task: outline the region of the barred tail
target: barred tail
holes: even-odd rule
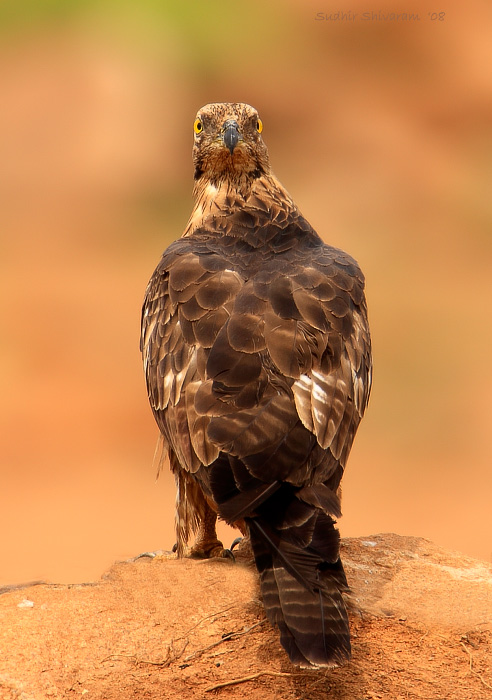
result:
[[[255,561],[260,575],[261,590],[267,616],[271,623],[279,629],[281,642],[292,662],[303,667],[320,666],[332,667],[341,665],[350,658],[351,650],[348,617],[342,595],[348,588],[341,561],[338,555],[339,535],[331,518],[319,510],[314,515],[316,522],[296,526],[284,527],[282,531],[273,528],[261,517],[247,519]],[[323,542],[321,551],[312,547],[319,540]],[[305,546],[304,542],[309,531],[311,543]]]

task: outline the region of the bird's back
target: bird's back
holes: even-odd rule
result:
[[[342,595],[347,586],[339,556],[339,535],[334,521],[341,514],[338,487],[357,428],[366,407],[371,383],[371,354],[363,276],[356,262],[344,252],[325,245],[272,174],[254,175],[246,190],[226,184],[204,184],[198,192],[196,207],[183,237],[167,248],[148,285],[142,316],[142,345],[149,397],[157,423],[168,446],[172,469],[176,475],[186,524],[178,528],[178,541],[207,518],[210,509],[250,534],[268,618],[280,629],[282,643],[293,661],[302,665],[335,665],[350,655],[348,623]],[[235,134],[223,138],[233,145]]]

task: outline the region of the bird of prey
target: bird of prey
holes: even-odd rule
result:
[[[203,557],[224,556],[225,551],[215,532],[217,515],[250,537],[267,617],[280,630],[280,639],[292,662],[303,667],[337,666],[350,658],[350,635],[343,595],[348,589],[339,553],[340,537],[334,521],[341,515],[339,485],[355,434],[369,399],[372,361],[363,276],[356,261],[343,251],[324,244],[270,169],[268,152],[262,137],[263,124],[255,109],[243,103],[214,103],[200,109],[194,123],[194,209],[182,236],[166,249],[147,286],[142,313],[142,349],[149,400],[177,482],[177,555],[184,555],[189,534],[198,533],[190,554]]]

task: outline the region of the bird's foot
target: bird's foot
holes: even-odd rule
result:
[[[218,559],[230,559],[234,562],[234,555],[230,549],[225,549],[219,540],[206,541],[202,540],[197,542],[196,542],[189,552],[189,556],[192,558],[201,559],[211,559],[209,558]]]

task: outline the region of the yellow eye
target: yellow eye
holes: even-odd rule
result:
[[[256,123],[256,128],[259,134],[260,133],[261,133],[263,129],[263,124],[261,120],[262,119],[258,119]]]
[[[194,123],[194,132],[197,134],[201,133],[203,129],[203,125],[200,119],[196,119]]]

